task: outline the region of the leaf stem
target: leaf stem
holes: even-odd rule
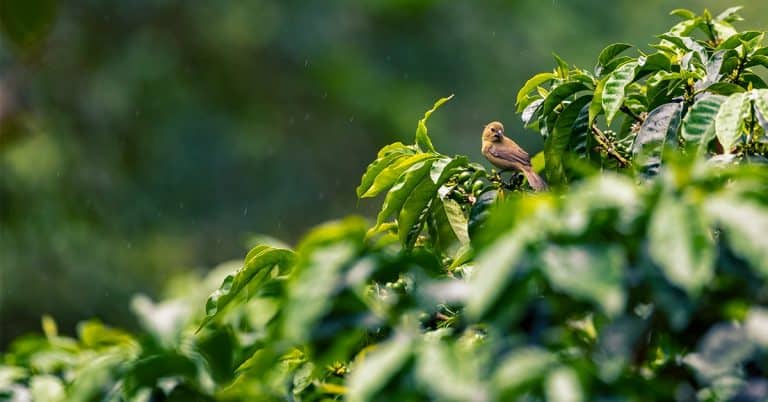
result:
[[[597,126],[593,125],[592,124],[591,129],[597,142],[605,149],[607,153],[613,157],[620,163],[622,167],[626,167],[630,165],[630,161],[625,158],[615,150],[603,133]]]
[[[638,115],[633,112],[628,106],[624,105],[623,104],[620,108],[621,111],[633,118],[636,122],[641,123],[643,123],[643,119]]]

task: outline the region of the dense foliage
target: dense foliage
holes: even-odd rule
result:
[[[768,287],[768,170],[762,165],[768,117],[768,87],[754,70],[768,60],[762,32],[736,32],[736,8],[714,16],[677,10],[683,21],[660,37],[656,53],[622,57],[629,45],[613,44],[601,53],[594,73],[571,66],[559,59],[555,72],[536,75],[521,90],[517,101],[525,122],[545,136],[545,151],[535,159],[556,191],[528,194],[519,176],[506,180],[463,156],[451,157],[438,152],[427,132],[427,118],[450,98],[441,99],[418,123],[414,143],[384,146],[362,177],[357,193],[361,199],[386,194],[375,224],[353,216],[312,229],[294,249],[274,241],[253,248],[238,267],[222,266],[203,281],[187,278],[175,284],[167,300],[157,303],[139,295],[132,304],[146,331],[138,337],[93,321],[81,324],[77,340],[60,336],[52,318],[43,318],[44,336],[33,335],[16,340],[0,365],[0,394],[11,400],[82,401],[330,400],[581,401],[611,400],[756,401],[768,399]]]

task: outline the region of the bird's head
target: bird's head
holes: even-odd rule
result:
[[[484,127],[483,136],[483,140],[486,141],[496,142],[501,141],[504,134],[504,127],[502,123],[497,121],[495,121],[488,124]]]

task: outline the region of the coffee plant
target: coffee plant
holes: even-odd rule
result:
[[[659,37],[653,52],[629,56],[631,45],[613,44],[601,51],[594,71],[577,68],[557,58],[555,71],[536,75],[521,88],[517,101],[524,123],[545,137],[543,156],[534,159],[555,189],[535,194],[525,191],[518,176],[509,182],[466,157],[440,154],[428,134],[427,119],[450,98],[442,99],[418,121],[414,144],[396,143],[383,147],[363,175],[356,194],[361,198],[384,197],[375,223],[354,216],[315,227],[293,248],[274,241],[252,248],[242,263],[222,265],[204,278],[180,278],[171,283],[167,298],[159,303],[139,294],[131,304],[144,330],[136,335],[92,321],[82,323],[75,338],[60,335],[53,318],[43,317],[43,334],[21,337],[12,344],[0,364],[0,399],[15,401],[425,401],[765,401],[768,395],[768,172],[763,163],[768,144],[768,88],[757,69],[768,66],[768,48],[762,46],[764,32],[735,31],[737,7],[715,16],[675,9],[682,21]]]

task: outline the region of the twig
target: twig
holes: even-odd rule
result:
[[[642,124],[643,123],[643,119],[638,115],[633,112],[630,108],[625,105],[622,105],[620,109],[621,111],[630,116],[637,122]]]
[[[609,142],[605,136],[599,128],[593,125],[592,124],[591,129],[593,133],[595,138],[602,147],[622,165],[622,167],[630,166],[630,161],[625,158],[615,150],[613,146],[611,146]]]

